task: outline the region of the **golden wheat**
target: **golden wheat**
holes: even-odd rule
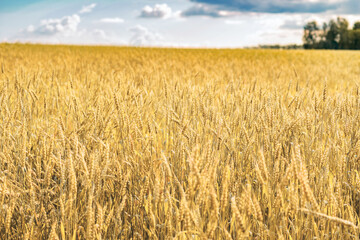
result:
[[[306,51],[172,49],[62,46],[0,44],[0,239],[238,239],[245,238],[268,239],[357,239],[359,235],[360,189],[360,105],[358,52]]]

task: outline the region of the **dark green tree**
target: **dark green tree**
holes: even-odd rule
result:
[[[327,23],[323,23],[321,30],[315,21],[309,22],[304,26],[304,34],[303,38],[304,42],[304,48],[307,49],[360,49],[360,21],[355,23],[352,30],[349,27],[349,22],[344,18],[339,17],[335,20],[331,20]]]
[[[311,49],[316,48],[316,44],[318,41],[318,36],[319,38],[318,32],[319,34],[319,28],[316,21],[314,21],[307,23],[304,27],[304,38],[303,36],[304,44],[304,48],[307,49]]]
[[[337,24],[335,20],[330,20],[326,34],[326,42],[329,49],[338,49],[339,47],[339,42],[340,38],[339,29]]]
[[[349,33],[349,49],[358,50],[360,49],[360,29],[355,29],[357,30],[350,30]]]
[[[318,44],[318,48],[323,49],[329,49],[330,47],[330,43],[326,40],[326,36],[328,31],[329,25],[325,22],[324,21],[322,29],[321,38],[320,42]]]
[[[355,22],[353,26],[353,30],[356,30],[360,29],[360,21],[356,22]]]
[[[338,29],[339,33],[339,48],[342,49],[349,49],[349,30],[348,32],[349,25],[348,21],[344,18],[342,18],[338,17],[337,20]]]

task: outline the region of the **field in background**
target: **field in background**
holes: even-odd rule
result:
[[[272,239],[355,238],[359,236],[360,193],[360,88],[360,53],[347,51],[214,50],[18,45],[0,44],[0,239],[173,239],[238,239],[245,238]]]

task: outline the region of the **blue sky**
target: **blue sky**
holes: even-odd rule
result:
[[[191,47],[236,47],[255,46],[261,44],[278,44],[302,43],[302,28],[305,23],[311,20],[316,20],[320,23],[339,16],[346,17],[352,23],[360,19],[360,0],[205,0],[105,0],[99,1],[75,0],[52,1],[48,0],[0,0],[0,42],[23,42],[46,43],[118,45],[152,46]]]

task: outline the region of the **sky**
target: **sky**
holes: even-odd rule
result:
[[[360,0],[211,0],[101,0],[65,0],[59,1],[51,0],[0,0],[0,42],[11,42],[63,44],[140,46],[183,47],[204,47],[227,48],[252,47],[264,44],[301,44],[304,23],[314,20],[321,24],[339,16],[347,18],[351,24],[360,20]]]

